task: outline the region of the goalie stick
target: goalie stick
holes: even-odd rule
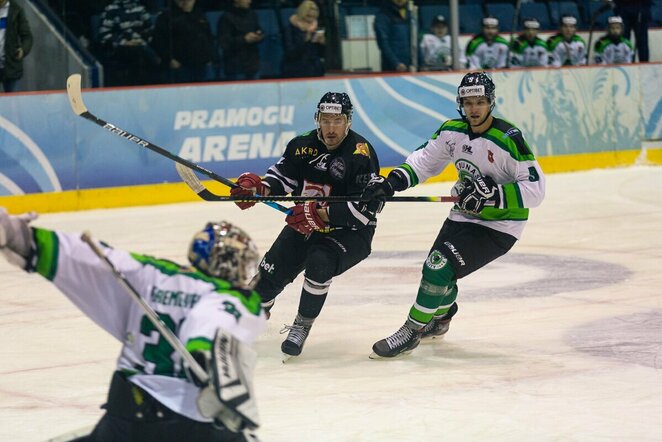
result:
[[[298,202],[307,201],[330,202],[345,202],[362,201],[360,197],[344,196],[244,196],[238,197],[218,195],[206,188],[192,170],[181,163],[177,163],[176,168],[178,173],[184,182],[202,199],[208,201],[232,202],[269,201],[279,201]],[[384,199],[388,202],[450,202],[454,203],[458,201],[458,197],[448,196],[394,196]]]
[[[67,82],[67,93],[72,109],[75,114],[88,120],[112,133],[138,145],[153,151],[161,155],[211,178],[212,179],[232,188],[237,187],[237,184],[203,167],[171,153],[165,149],[97,117],[88,111],[83,101],[81,89],[81,74],[73,74],[68,77]],[[275,202],[267,201],[262,201],[266,204],[284,213],[289,214],[289,209]]]

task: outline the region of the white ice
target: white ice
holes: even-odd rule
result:
[[[427,203],[391,203],[381,215],[370,259],[335,279],[326,304],[300,357],[282,365],[279,329],[295,317],[301,285],[301,277],[279,296],[267,330],[256,344],[259,358],[255,381],[263,425],[259,434],[264,441],[660,441],[662,432],[662,167],[639,167],[549,175],[547,198],[541,207],[533,210],[522,239],[507,256],[460,282],[459,310],[445,339],[422,344],[411,355],[395,360],[369,360],[372,343],[392,333],[402,324],[415,297],[422,262],[449,209],[448,205]],[[0,441],[41,441],[97,422],[118,351],[119,345],[81,314],[43,278],[19,272],[2,260],[0,270]],[[42,215],[39,226],[70,231],[87,230],[117,247],[181,261],[192,233],[210,219],[227,219],[249,230],[264,253],[284,224],[282,214],[264,205],[242,213],[230,203],[197,203]],[[448,194],[451,183],[417,186],[410,194]]]

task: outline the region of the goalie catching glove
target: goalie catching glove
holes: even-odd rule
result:
[[[16,216],[9,215],[4,207],[0,207],[0,251],[10,263],[24,269],[27,267],[27,260],[32,252],[32,232],[28,224],[39,216],[34,211]]]
[[[477,177],[465,177],[454,185],[450,193],[458,198],[457,206],[462,210],[473,213],[480,213],[486,205],[495,207],[499,207],[500,195],[498,186],[490,176],[479,176]]]
[[[203,387],[197,399],[198,409],[203,416],[220,423],[230,431],[235,433],[253,430],[259,426],[258,412],[253,390],[253,373],[257,357],[256,353],[253,349],[222,329],[218,329],[213,343],[211,355],[207,355],[207,367],[210,378],[208,384]]]
[[[238,186],[231,189],[231,196],[235,197],[260,195],[261,196],[266,196],[270,188],[264,184],[259,176],[253,173],[247,172],[239,176],[236,182]],[[243,210],[253,207],[256,203],[255,201],[249,201],[247,202],[235,202],[235,204]]]
[[[289,227],[290,227],[302,234],[306,235],[316,231],[324,230],[327,226],[327,224],[321,217],[317,210],[318,204],[313,201],[312,201],[294,206],[291,210],[291,214],[286,217],[286,221]]]

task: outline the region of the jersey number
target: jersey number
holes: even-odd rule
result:
[[[539,181],[540,178],[538,173],[536,169],[534,167],[530,167],[528,168],[529,174],[528,180],[531,182],[535,182]]]
[[[174,362],[172,356],[175,350],[166,339],[159,333],[157,329],[146,315],[141,318],[140,331],[141,334],[150,337],[153,332],[157,332],[159,337],[156,344],[151,344],[147,343],[144,345],[143,356],[144,360],[153,363],[155,367],[153,374],[171,376],[175,375],[174,371]],[[176,332],[176,324],[170,315],[166,314],[158,313],[159,318],[171,331]]]

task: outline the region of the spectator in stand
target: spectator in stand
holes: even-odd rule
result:
[[[452,64],[451,43],[450,37],[448,34],[448,25],[443,15],[439,15],[433,18],[430,29],[431,32],[423,35],[419,45],[421,64],[421,71],[440,70],[445,70],[450,69]]]
[[[465,51],[467,59],[467,67],[473,70],[484,69],[494,69],[507,67],[507,60],[509,49],[508,41],[499,35],[499,20],[491,16],[487,16],[482,19],[482,32],[471,39],[468,43]]]
[[[33,38],[28,21],[22,8],[16,1],[0,0],[0,83],[4,92],[14,92],[19,90],[19,81],[23,75],[23,59],[30,52],[33,42]]]
[[[607,34],[600,38],[595,44],[595,64],[619,64],[632,63],[634,56],[633,44],[627,38],[623,36],[623,21],[621,17],[617,16],[612,16],[608,18],[608,27]]]
[[[549,56],[546,42],[537,36],[540,28],[540,22],[535,18],[525,18],[523,21],[523,32],[510,44],[510,67],[548,67]]]
[[[382,71],[391,71],[404,72],[410,70],[412,63],[410,25],[410,14],[406,7],[407,0],[390,0],[389,4],[382,7],[376,16],[374,24],[374,28],[378,46],[381,52],[381,57]]]
[[[629,39],[632,31],[634,30],[636,50],[639,62],[649,62],[649,56],[648,31],[649,22],[652,16],[651,13],[652,0],[614,0],[615,6],[615,14],[623,18],[624,30],[623,35]]]
[[[560,22],[560,32],[552,36],[547,40],[548,50],[550,54],[550,67],[586,65],[587,61],[587,49],[585,41],[580,36],[576,34],[577,26],[577,18],[571,15],[562,15]]]
[[[106,6],[101,15],[101,24],[99,30],[100,43],[105,54],[106,59],[116,64],[107,70],[107,86],[152,84],[156,80],[160,59],[149,43],[151,38],[152,30],[151,17],[145,6],[138,0],[114,0]]]
[[[214,67],[219,65],[219,57],[214,45],[214,41],[209,24],[204,14],[196,5],[196,0],[173,0],[174,4],[170,11],[165,11],[158,16],[154,31],[153,46],[161,58],[165,76],[165,81],[169,83],[190,83],[217,80]]]
[[[282,72],[283,77],[287,78],[298,77],[312,77],[323,76],[325,71],[324,63],[325,35],[324,29],[318,28],[319,7],[311,0],[304,0],[298,7],[295,14],[289,17],[289,21],[284,30],[284,54]]]
[[[223,51],[225,80],[254,80],[259,78],[259,50],[258,45],[264,38],[262,30],[259,25],[257,14],[250,8],[252,0],[233,0],[233,5],[230,10],[221,16],[218,26],[219,32],[219,41]]]

